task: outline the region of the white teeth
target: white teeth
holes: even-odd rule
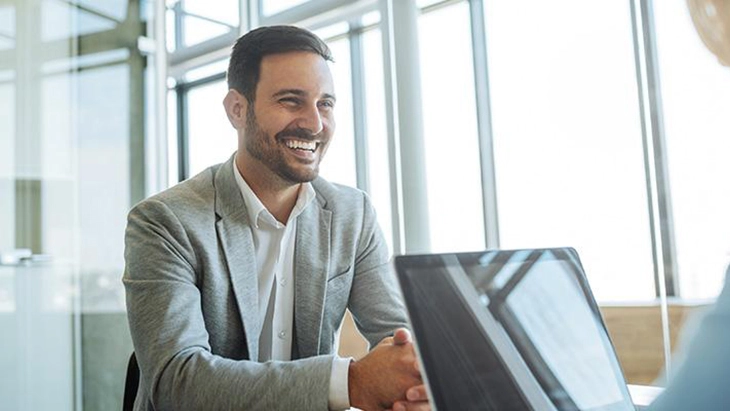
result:
[[[300,149],[304,150],[315,151],[317,144],[316,142],[312,141],[287,140],[285,141],[286,146],[293,149]]]

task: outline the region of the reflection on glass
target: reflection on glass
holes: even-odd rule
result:
[[[84,313],[115,312],[125,312],[123,288],[119,278],[124,266],[123,255],[126,214],[130,205],[130,170],[132,166],[130,150],[130,92],[132,86],[129,65],[118,64],[78,72],[77,86],[80,116],[84,119],[77,130],[77,147],[76,162],[77,172],[85,178],[78,180],[79,249],[82,295],[82,309]],[[65,215],[72,215],[74,210],[70,208],[64,212],[63,207],[59,206],[60,210],[51,211],[48,220],[57,222],[56,226],[61,227]],[[59,244],[73,232],[54,233]],[[60,200],[52,203],[61,205]],[[72,203],[71,196],[67,202]],[[73,226],[68,223],[70,231]]]
[[[227,83],[223,80],[190,89],[187,99],[188,130],[189,176],[194,176],[208,167],[225,161],[237,150],[237,136],[226,115],[222,102],[227,92]]]
[[[106,16],[102,13],[94,12],[83,7],[77,7],[72,4],[56,0],[51,0],[42,2],[41,13],[41,32],[43,41],[47,42],[68,39],[74,36],[89,34],[114,29],[120,21],[116,20],[112,17]]]
[[[703,45],[692,24],[686,4],[682,2],[654,2],[659,69],[668,157],[672,207],[676,245],[680,296],[684,298],[715,298],[722,287],[725,270],[730,259],[730,186],[726,181],[730,173],[730,114],[730,70],[720,65],[715,57]]]
[[[494,145],[501,246],[505,248],[574,246],[579,252],[598,300],[646,300],[654,298],[653,270],[643,161],[642,138],[637,95],[629,2],[586,3],[576,0],[549,2],[530,0],[521,2],[485,2]]]
[[[483,218],[479,151],[469,17],[469,5],[465,1],[457,4],[422,15],[419,20],[424,131],[427,171],[429,220],[432,250],[438,252],[475,250],[484,248]]]
[[[386,124],[384,79],[383,72],[382,37],[379,29],[371,29],[362,34],[364,73],[364,88],[366,104],[366,136],[368,160],[367,168],[369,185],[369,193],[377,213],[377,219],[384,233],[391,252],[393,251],[393,228],[391,207],[390,174],[388,140],[388,136]]]
[[[352,92],[349,41],[346,37],[336,41],[328,43],[335,62],[330,64],[337,100],[334,112],[336,124],[336,130],[325,157],[320,166],[321,170],[320,174],[329,181],[355,187],[357,184],[354,140],[354,126],[352,102]]]

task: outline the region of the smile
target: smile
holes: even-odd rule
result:
[[[312,141],[292,140],[291,139],[284,142],[287,147],[291,149],[302,150],[307,151],[314,152],[319,144],[320,143],[316,141]]]

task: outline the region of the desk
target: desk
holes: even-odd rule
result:
[[[663,391],[663,387],[649,386],[639,385],[635,385],[629,384],[628,387],[632,400],[637,407],[637,410],[643,410]]]

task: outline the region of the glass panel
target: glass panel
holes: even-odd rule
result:
[[[226,72],[228,68],[228,58],[221,60],[192,69],[186,72],[183,76],[184,82],[191,82],[199,80]]]
[[[142,25],[116,25],[114,18],[126,18],[128,1],[84,2],[81,7],[56,0],[19,0],[9,2],[13,15],[17,14],[17,27],[1,25],[2,36],[9,30],[17,51],[0,53],[0,180],[0,300],[0,369],[0,394],[3,409],[24,410],[120,409],[126,361],[132,350],[120,278],[123,271],[123,238],[127,209],[144,195],[145,168],[143,150],[148,123],[143,108],[154,105],[145,101],[145,71],[148,59],[132,49],[119,49],[118,39],[124,36],[141,36]],[[100,30],[120,30],[112,35],[85,37],[94,47],[81,49],[88,54],[76,55],[79,36]],[[12,249],[30,249],[35,259],[18,265],[6,258]],[[8,13],[6,1],[0,19]],[[98,14],[114,14],[111,19]]]
[[[239,0],[218,0],[214,1],[202,0],[182,0],[185,12],[201,16],[232,26],[237,26],[239,21]]]
[[[108,0],[104,1],[92,0],[76,0],[75,2],[83,6],[84,8],[120,22],[126,18],[129,5],[129,0]]]
[[[113,65],[104,67],[81,71],[78,76],[78,91],[80,109],[86,119],[100,119],[96,121],[85,120],[78,130],[78,145],[77,172],[84,177],[78,181],[80,237],[80,267],[82,275],[82,308],[85,313],[125,312],[123,288],[119,279],[124,263],[122,254],[126,219],[131,197],[129,180],[130,172],[130,69],[128,65]]]
[[[0,87],[0,118],[6,119],[0,122],[0,227],[4,227],[0,232],[0,253],[14,248],[15,204],[14,176],[15,172],[15,121],[16,117],[15,102],[15,84],[11,82],[1,82]],[[10,301],[12,294],[6,290],[5,301]],[[4,300],[0,294],[0,301]]]
[[[42,21],[42,39],[47,42],[58,40],[67,39],[72,35],[83,35],[112,29],[118,24],[114,21],[80,9],[65,2],[54,0],[45,0],[41,9]]]
[[[231,125],[226,115],[222,102],[227,92],[227,85],[225,81],[217,81],[208,84],[190,89],[187,95],[189,172],[189,176],[194,176],[208,167],[225,161],[237,150],[237,135],[235,130]]]
[[[427,170],[429,219],[432,250],[437,252],[477,250],[484,249],[483,216],[480,166],[472,54],[468,3],[463,2],[422,15],[419,20],[420,44],[429,46],[421,48],[421,65],[424,129]],[[443,79],[449,79],[448,84]]]
[[[261,0],[262,8],[261,12],[263,16],[269,16],[299,5],[306,3],[312,0]]]
[[[175,51],[176,47],[176,30],[177,32],[175,11],[171,9],[167,9],[165,18],[166,30],[166,43],[167,51],[171,53]]]
[[[352,91],[349,41],[346,37],[336,41],[328,43],[335,61],[329,66],[332,72],[337,100],[335,108],[336,130],[325,157],[321,164],[321,175],[329,181],[355,187],[357,183],[354,140],[354,128],[352,98]]]
[[[730,69],[720,65],[715,56],[706,49],[695,30],[685,2],[654,2],[658,57],[667,149],[677,256],[680,296],[684,298],[703,299],[716,297],[723,285],[725,272],[730,256],[730,186],[727,181],[730,174],[730,114]]]
[[[380,29],[374,29],[364,32],[362,38],[363,50],[364,78],[365,82],[364,86],[366,105],[366,136],[368,160],[367,168],[369,185],[369,193],[377,213],[378,221],[384,233],[391,252],[393,251],[393,227],[391,207],[390,174],[388,140],[386,122],[383,65],[383,59],[382,38]]]
[[[5,50],[15,48],[15,13],[13,8],[9,6],[0,6],[0,50]]]
[[[183,15],[183,27],[178,28],[183,32],[182,40],[185,46],[193,45],[230,32],[237,29],[239,22],[238,0],[218,0],[213,2],[209,1],[195,0],[181,0]],[[169,17],[168,20],[173,19],[175,17]]]
[[[635,75],[631,21],[629,3],[619,2],[592,3],[590,7],[577,0],[563,0],[549,3],[534,0],[525,2],[486,2],[487,32],[501,247],[506,248],[572,246],[579,252],[595,295],[599,301],[653,300],[655,296],[640,122]]]
[[[183,20],[184,29],[183,30],[183,40],[184,46],[190,46],[213,38],[227,33],[230,31],[230,27],[212,22],[208,20],[199,18],[194,16],[186,15]]]

